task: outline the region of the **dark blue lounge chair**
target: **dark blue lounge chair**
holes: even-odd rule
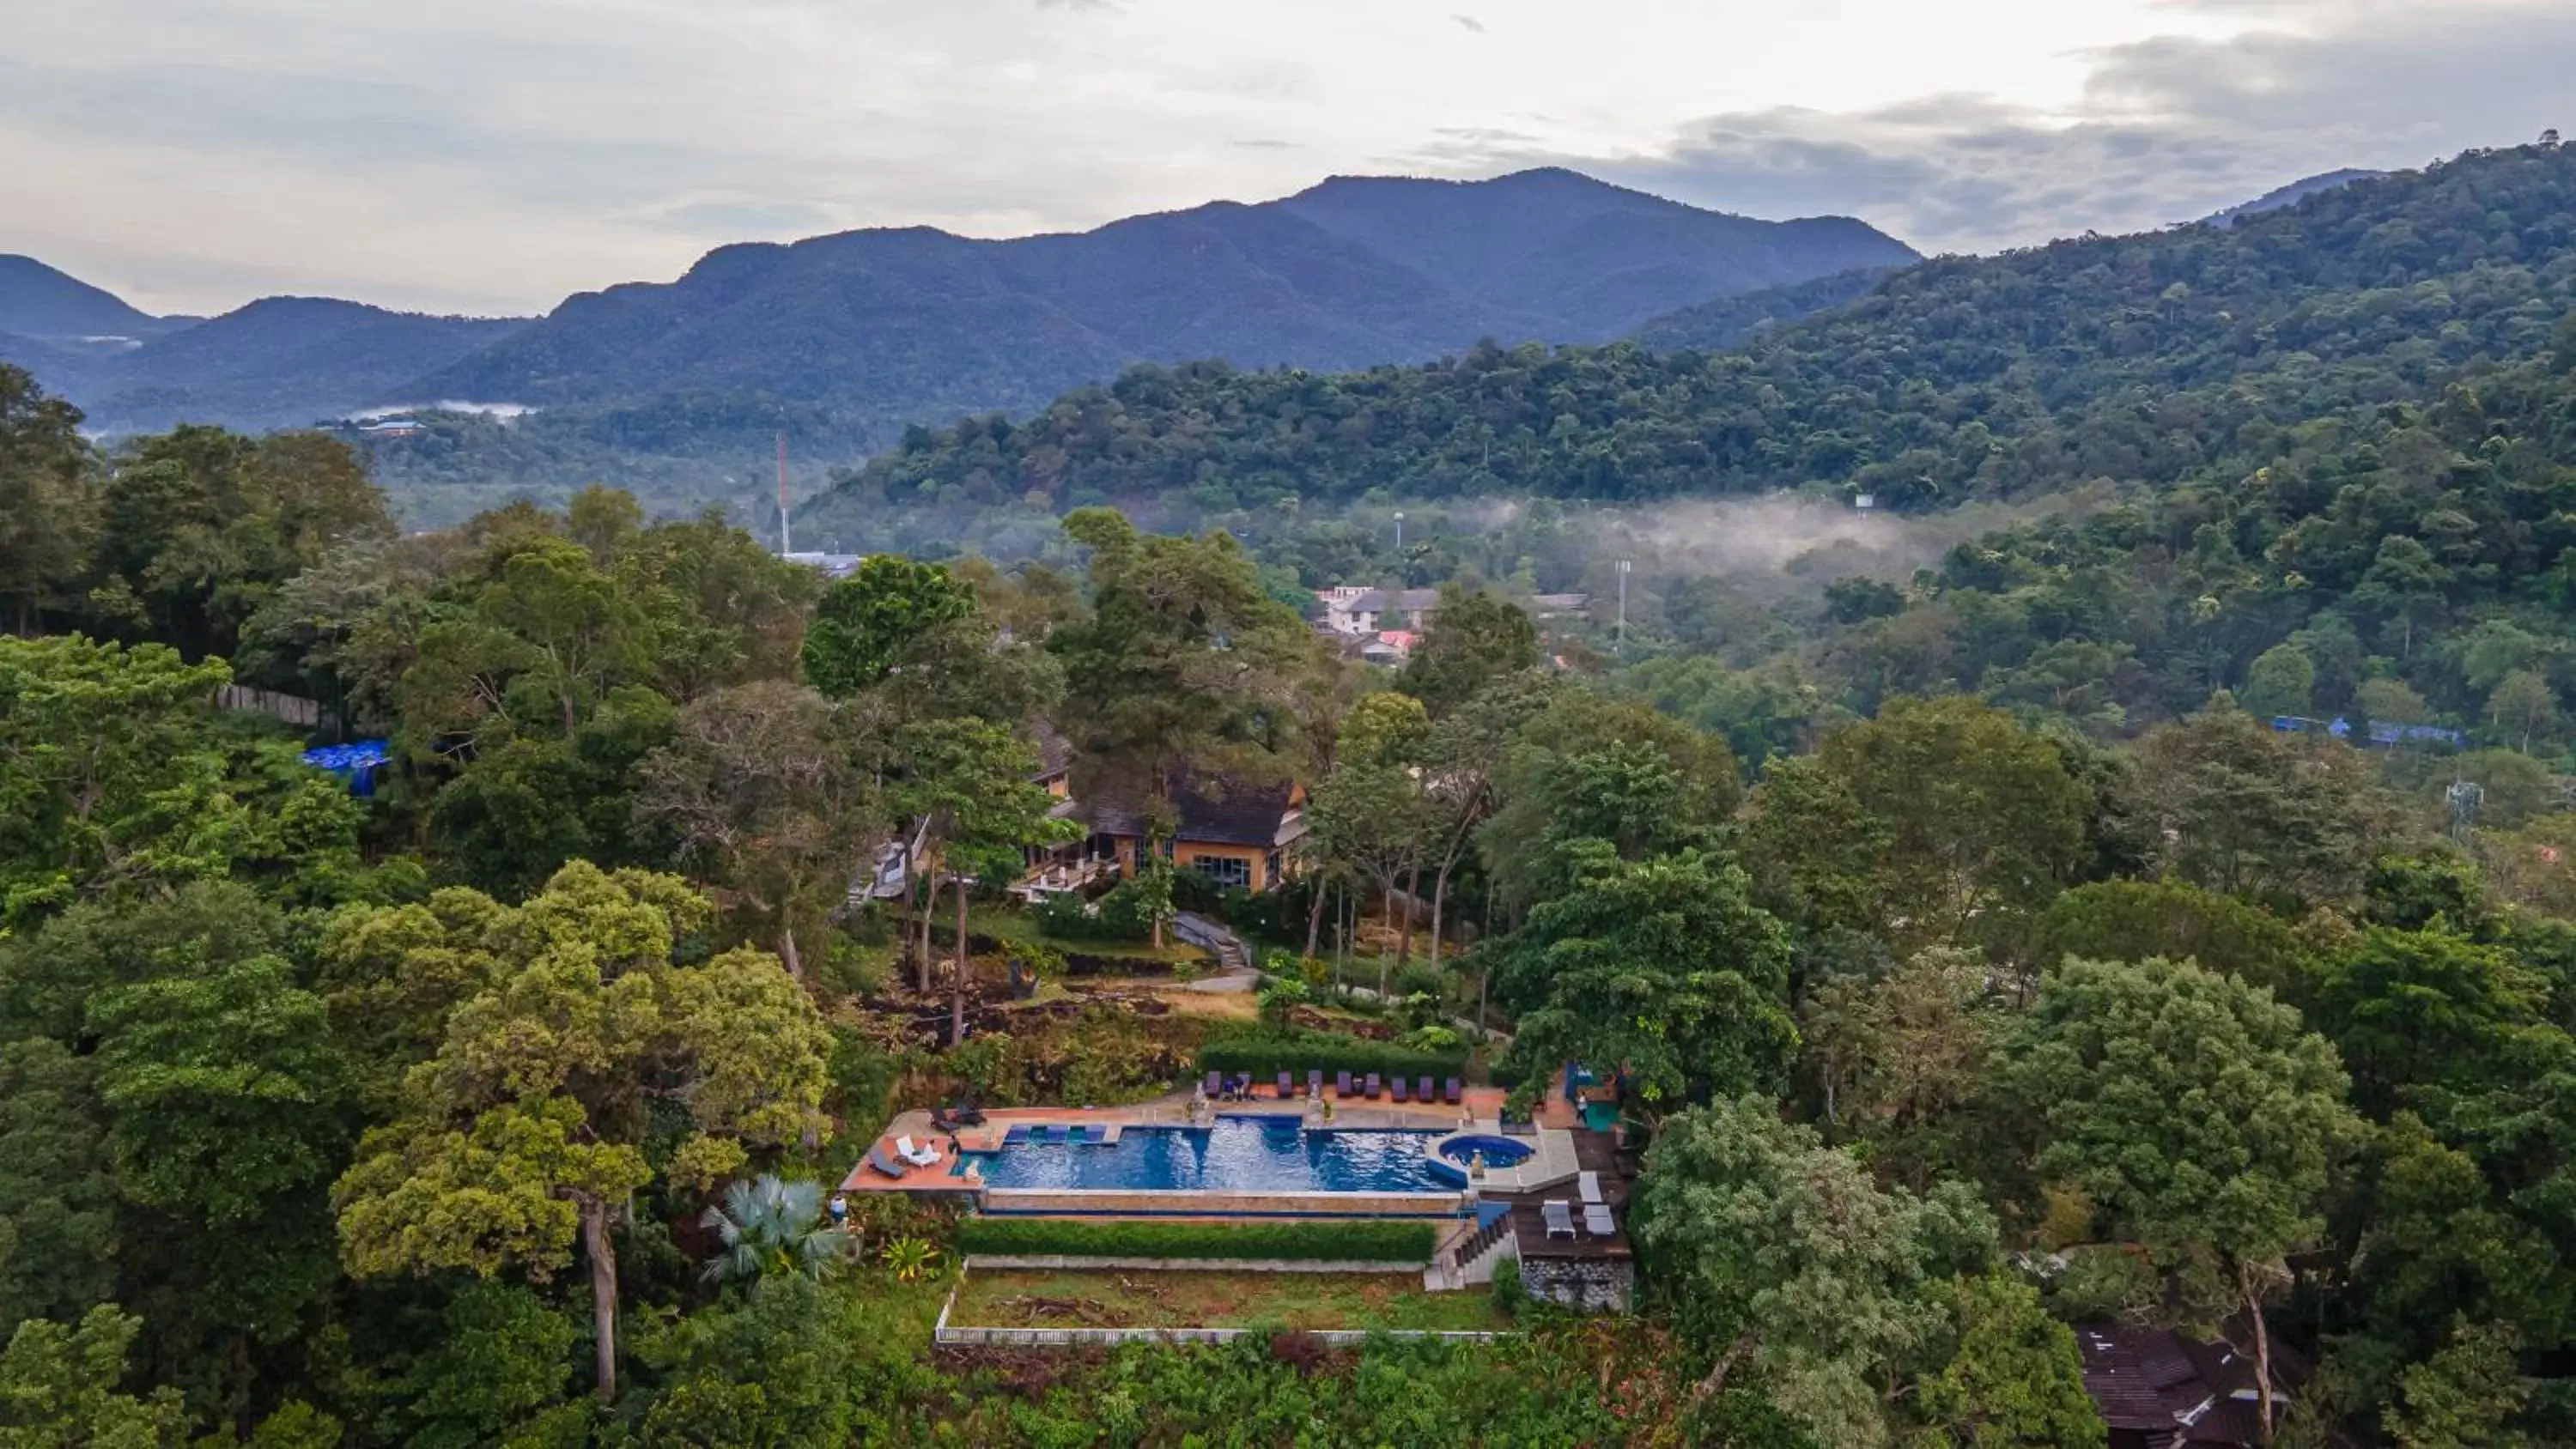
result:
[[[887,1154],[884,1144],[880,1143],[871,1148],[864,1161],[868,1167],[890,1178],[900,1180],[905,1174],[905,1169],[893,1161]]]
[[[1438,1100],[1435,1092],[1433,1078],[1426,1076],[1417,1078],[1416,1093],[1416,1100],[1423,1103],[1432,1103]]]
[[[1407,1080],[1400,1075],[1392,1078],[1390,1096],[1393,1103],[1405,1103],[1409,1101]]]
[[[1288,1070],[1282,1070],[1277,1073],[1276,1080],[1277,1097],[1283,1101],[1292,1098],[1294,1094],[1292,1075]]]
[[[1335,1095],[1345,1100],[1353,1094],[1353,1076],[1348,1070],[1336,1072]]]
[[[1370,1100],[1375,1100],[1380,1096],[1382,1088],[1380,1074],[1372,1072],[1366,1075],[1364,1096]]]
[[[1443,1095],[1444,1102],[1451,1105],[1461,1104],[1463,1097],[1463,1085],[1460,1078],[1450,1077],[1445,1080]]]
[[[1201,1094],[1212,1100],[1220,1098],[1223,1092],[1222,1073],[1215,1071],[1206,1072]]]

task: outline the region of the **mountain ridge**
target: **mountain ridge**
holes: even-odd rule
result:
[[[857,407],[890,423],[1023,407],[1131,364],[1219,356],[1239,365],[1335,369],[1437,357],[1488,335],[1555,342],[1603,341],[1673,307],[1864,265],[1917,261],[1905,245],[1847,217],[1770,223],[1694,208],[1556,168],[1469,182],[1337,176],[1279,201],[1213,203],[1119,219],[1085,231],[991,240],[920,227],[859,229],[795,241],[717,247],[671,283],[630,283],[573,296],[522,335],[424,380],[425,392],[555,404],[604,402],[658,390],[746,390]],[[945,349],[964,353],[944,367],[932,355]]]

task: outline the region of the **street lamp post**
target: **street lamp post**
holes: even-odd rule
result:
[[[1393,516],[1395,535],[1395,547],[1400,557],[1403,547],[1403,533],[1404,513],[1400,510],[1394,512]]]

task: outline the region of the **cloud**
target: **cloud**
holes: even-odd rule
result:
[[[2088,52],[2089,75],[2071,106],[2041,107],[1975,94],[1932,94],[1847,113],[1785,106],[1713,115],[1683,127],[1665,145],[1624,153],[1574,155],[1448,135],[1424,149],[1426,160],[1469,169],[1560,163],[1684,200],[1762,215],[1859,214],[1927,250],[1983,251],[2078,233],[2140,230],[2197,218],[2305,175],[2351,166],[2391,169],[2418,165],[2470,147],[2527,141],[2547,126],[2576,122],[2576,8],[2518,0],[2455,0],[2436,6],[2369,0],[2180,0],[2177,10],[2260,18],[2263,27],[2227,38],[2163,35]]]
[[[924,224],[985,237],[1086,227],[1134,213],[1291,194],[1330,174],[1375,170],[1466,177],[1559,163],[1706,206],[1761,215],[1857,214],[1929,248],[1975,249],[2196,217],[2316,170],[2399,166],[2576,122],[2563,77],[2576,71],[2576,7],[2565,0],[1991,0],[1946,7],[1896,0],[1774,7],[1477,0],[1474,13],[1340,0],[449,0],[433,6],[316,0],[89,0],[12,6],[0,64],[0,249],[34,254],[161,310],[219,310],[262,292],[325,292],[432,310],[541,311],[571,291],[678,275],[711,246],[859,227]],[[1478,38],[1463,65],[1453,25]]]

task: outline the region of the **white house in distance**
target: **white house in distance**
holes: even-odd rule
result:
[[[1434,589],[1387,590],[1346,586],[1315,591],[1325,610],[1324,626],[1332,633],[1352,637],[1368,637],[1392,628],[1420,633],[1440,604],[1439,592]]]

